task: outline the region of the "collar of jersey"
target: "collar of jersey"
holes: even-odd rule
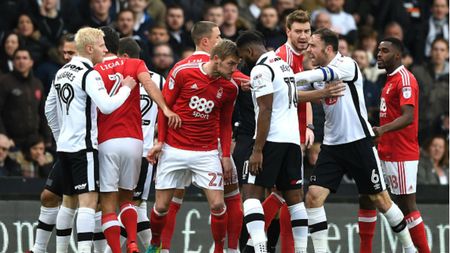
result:
[[[195,51],[192,55],[205,55],[209,56],[210,54],[204,51],[198,50],[199,51]]]
[[[328,65],[333,64],[337,61],[337,59],[341,58],[342,57],[344,56],[342,55],[338,52],[337,52],[335,56]]]
[[[286,44],[286,48],[287,46],[294,54],[298,56],[299,55],[301,54],[295,50],[290,44],[289,42],[284,43]]]
[[[389,76],[393,76],[394,75],[401,70],[404,66],[405,65],[402,65],[400,66],[391,73],[387,75]]]
[[[93,65],[92,61],[84,57],[80,56],[75,56],[71,59],[74,60],[75,60],[87,63],[89,66],[93,67]]]
[[[118,58],[116,55],[111,55],[103,58],[103,62],[110,60],[112,60]]]
[[[260,56],[256,62],[256,64],[259,64],[262,59],[272,54],[272,53],[275,54],[274,51],[270,50],[272,51],[268,51],[264,53]]]

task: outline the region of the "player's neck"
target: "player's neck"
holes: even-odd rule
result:
[[[210,61],[209,61],[205,63],[200,66],[200,68],[202,68],[204,73],[205,73],[210,77],[214,77],[214,63]]]
[[[402,63],[400,62],[396,64],[395,64],[390,67],[387,67],[386,65],[386,71],[389,76],[391,74],[401,66],[402,66]]]
[[[291,42],[288,38],[287,43],[292,50],[296,53],[298,54],[302,53],[303,50],[300,50],[294,46],[292,42]]]
[[[78,56],[89,60],[91,62],[93,62],[92,55],[81,53],[80,52]]]

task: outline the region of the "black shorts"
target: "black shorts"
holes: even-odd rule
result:
[[[44,188],[53,193],[61,197],[63,197],[62,196],[64,192],[64,182],[65,184],[63,177],[63,168],[61,167],[61,163],[59,159],[56,159],[55,163],[54,163],[52,168],[50,171]]]
[[[153,178],[153,165],[149,163],[147,159],[144,157],[142,158],[140,174],[137,185],[134,191],[133,199],[136,200],[148,200],[151,185]]]
[[[99,172],[98,151],[96,150],[90,151],[82,150],[77,152],[72,153],[62,152],[58,152],[58,157],[60,160],[63,171],[64,188],[63,192],[65,195],[69,195],[80,194],[94,191],[98,192],[99,188]]]
[[[354,179],[357,185],[359,194],[376,194],[386,189],[386,188],[377,152],[373,144],[373,140],[365,138],[360,140],[345,144],[337,145],[321,145],[321,150],[318,156],[318,160],[310,178],[310,185],[316,185],[328,188],[331,192],[336,193],[342,178],[345,173],[349,173]]]
[[[250,174],[248,168],[248,159],[251,155],[251,151],[248,155],[244,166],[242,179],[244,184],[253,184],[267,188],[270,188],[274,186],[279,190],[283,191],[297,189],[301,189],[303,184],[303,176],[302,155],[300,146],[292,143],[282,143],[266,142],[263,149],[263,161],[262,170],[259,175],[255,176]]]
[[[249,157],[252,151],[253,146],[254,142],[253,137],[248,135],[237,135],[235,139],[236,140],[236,144],[232,155],[236,168],[238,176],[239,185],[242,185],[242,174],[244,163]]]

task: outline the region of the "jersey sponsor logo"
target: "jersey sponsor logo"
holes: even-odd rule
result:
[[[216,97],[217,99],[221,99],[223,95],[223,89],[224,88],[220,87],[217,92]]]
[[[169,83],[169,90],[173,90],[175,84],[175,80],[171,77],[170,76]]]
[[[199,98],[198,96],[194,96],[190,98],[189,107],[194,110],[193,112],[193,116],[198,118],[209,119],[209,115],[212,111],[215,105],[213,100],[207,100],[204,98]]]
[[[411,97],[412,92],[411,87],[403,87],[402,89],[403,97],[406,99],[412,98]]]
[[[337,97],[331,97],[329,98],[325,98],[325,100],[324,100],[326,105],[333,105],[337,103],[338,99]]]
[[[387,113],[386,114],[387,109],[387,105],[384,97],[381,97],[380,102],[380,117],[386,117]]]
[[[65,65],[63,68],[65,69],[68,68],[71,70],[69,71],[77,72],[81,71],[83,68],[79,66],[71,64],[67,64],[69,65]]]

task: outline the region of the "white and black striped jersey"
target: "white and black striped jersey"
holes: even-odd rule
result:
[[[97,71],[93,70],[93,65],[91,61],[83,57],[76,56],[68,63],[63,66],[56,74],[51,86],[51,90],[47,99],[45,110],[48,121],[57,142],[57,151],[62,152],[76,152],[85,149],[90,150],[97,149],[97,107],[103,113],[107,114],[112,112],[120,106],[130,94],[130,89],[127,87],[122,87],[116,95],[110,97],[107,93],[100,75]]]
[[[367,112],[364,100],[363,87],[363,78],[357,63],[349,57],[345,57],[338,53],[335,57],[327,66],[308,71],[302,72],[295,75],[297,85],[299,90],[318,89],[324,88],[327,82],[337,80],[343,81],[347,86],[342,97],[336,98],[327,98],[321,100],[325,113],[324,139],[323,143],[327,145],[335,145],[349,143],[367,137],[375,136],[371,126],[367,119]]]
[[[158,111],[158,106],[150,97],[146,91],[142,84],[140,84],[140,105],[142,116],[142,126],[144,143],[142,156],[146,157],[148,152],[153,146],[154,142],[154,138],[155,128]],[[149,70],[152,80],[161,91],[164,85],[165,81],[164,77],[154,72],[150,71]]]
[[[267,137],[267,141],[282,143],[292,143],[300,145],[300,137],[297,112],[297,96],[295,84],[294,74],[290,66],[272,51],[263,54],[258,60],[255,67],[251,71],[251,83],[256,122],[258,121],[259,108],[256,99],[269,94],[273,94],[273,101],[270,126],[269,132]],[[255,133],[258,132],[256,128]]]

